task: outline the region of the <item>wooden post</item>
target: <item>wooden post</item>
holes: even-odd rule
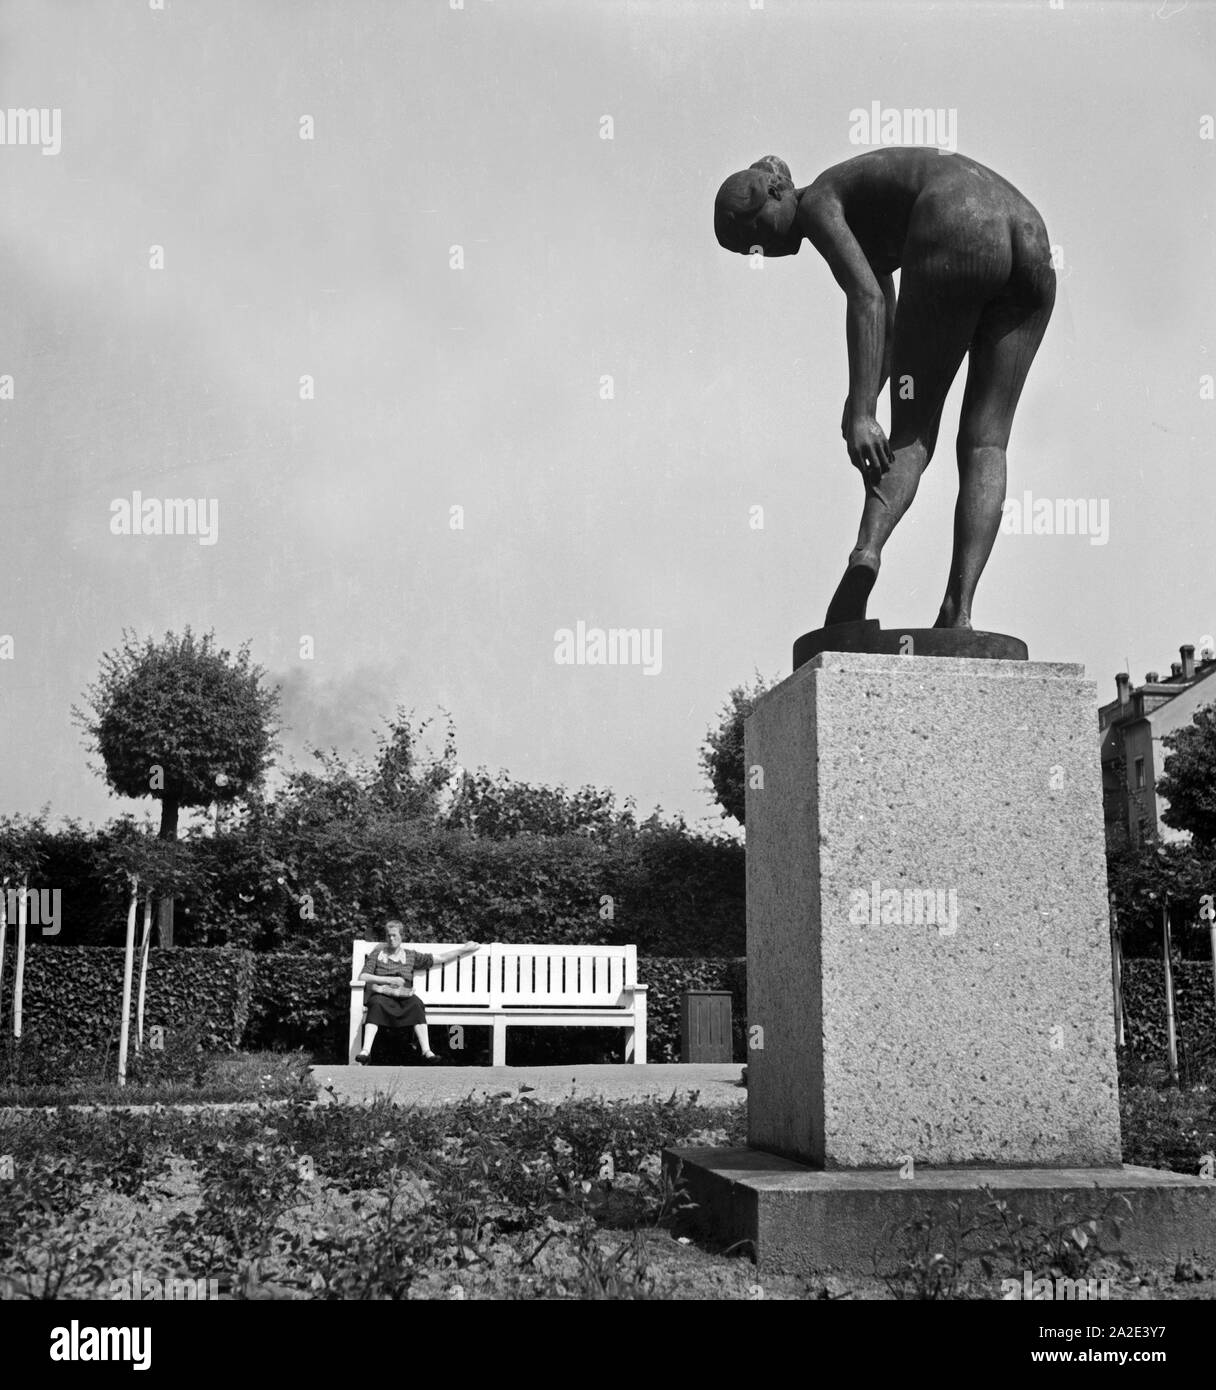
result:
[[[135,1053],[141,1055],[144,1031],[146,981],[152,925],[152,902],[151,893],[147,892],[145,898],[144,913],[140,954],[140,967],[136,1011]]]
[[[174,898],[170,895],[160,899],[158,907],[158,945],[163,949],[173,948],[174,942]]]
[[[26,943],[26,930],[28,909],[27,894],[27,884],[23,882],[18,898],[15,973],[13,997],[13,1037],[19,1040],[22,1035],[23,984]]]
[[[1171,1083],[1175,1086],[1179,1084],[1179,1076],[1174,995],[1171,954],[1171,933],[1169,909],[1168,905],[1162,905],[1164,981],[1165,986],[1168,1054]]]
[[[1110,908],[1112,962],[1112,980],[1116,1043],[1117,1047],[1125,1047],[1125,1024],[1122,991],[1122,956],[1121,941],[1115,897],[1112,893],[1109,900]]]
[[[118,1064],[118,1084],[125,1087],[130,1026],[130,1010],[132,986],[135,926],[138,891],[138,876],[131,879],[131,895],[128,913],[125,947],[122,1002]]]
[[[1214,992],[1216,992],[1216,902],[1214,902],[1214,895],[1205,895],[1201,916],[1208,920],[1209,926]],[[2,948],[0,948],[0,963],[2,963]]]
[[[7,879],[0,886],[0,1023],[2,1023],[4,966],[5,940],[7,929]]]
[[[1214,992],[1216,992],[1216,915],[1209,921],[1210,940],[1212,957],[1213,979]],[[2,948],[0,948],[0,964],[2,964]]]

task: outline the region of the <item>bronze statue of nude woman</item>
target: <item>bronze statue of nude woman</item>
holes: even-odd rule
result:
[[[964,355],[968,368],[957,446],[959,485],[949,579],[935,627],[970,629],[973,595],[999,529],[1006,486],[1006,451],[1016,405],[1055,303],[1055,277],[1047,233],[1038,211],[1015,187],[974,160],[930,148],[886,148],[867,152],[828,169],[807,187],[795,189],[787,164],[771,155],[724,181],[715,200],[715,233],[723,248],[743,254],[794,255],[805,238],[822,254],[847,298],[848,393],[841,425],[848,452],[866,484],[859,538],[825,616],[824,627],[863,620],[885,543],[911,503],[934,450],[943,403]],[[878,393],[891,380],[891,426],[889,440],[875,418]],[[898,301],[891,273],[901,270]]]

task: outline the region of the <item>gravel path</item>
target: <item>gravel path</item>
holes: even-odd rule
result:
[[[530,1095],[538,1101],[556,1102],[575,1096],[595,1095],[607,1099],[633,1100],[656,1097],[665,1100],[675,1093],[699,1092],[700,1104],[725,1107],[745,1103],[747,1090],[739,1084],[743,1064],[580,1065],[543,1067],[374,1067],[319,1065],[311,1067],[321,1101],[365,1102],[383,1094],[398,1104],[451,1104],[472,1095]]]

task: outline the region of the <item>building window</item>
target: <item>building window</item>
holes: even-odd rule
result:
[[[1134,766],[1135,772],[1135,785],[1137,789],[1143,789],[1145,785],[1144,757],[1135,758]]]

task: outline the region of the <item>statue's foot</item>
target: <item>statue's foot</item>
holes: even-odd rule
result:
[[[946,628],[964,630],[973,630],[969,613],[958,611],[951,603],[943,603],[934,627],[939,629]]]
[[[869,595],[876,580],[880,563],[879,556],[873,552],[856,549],[850,556],[849,565],[830,603],[823,625],[828,627],[844,623],[864,620]]]

